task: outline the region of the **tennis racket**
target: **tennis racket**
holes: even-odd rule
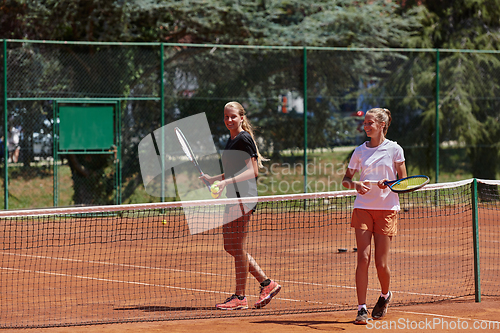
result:
[[[429,181],[429,177],[424,175],[415,175],[417,176],[412,176],[396,180],[390,181],[385,181],[384,184],[389,187],[391,191],[398,193],[402,193],[411,192],[421,188],[426,185]],[[371,183],[379,183],[376,181],[365,181]]]
[[[177,127],[175,127],[175,132],[177,136],[179,142],[183,151],[188,158],[195,166],[201,175],[203,176],[204,174],[187,140],[181,130]],[[209,192],[211,190],[210,185],[208,181],[204,179],[204,182],[208,188]]]

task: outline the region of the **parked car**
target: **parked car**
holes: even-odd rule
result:
[[[45,157],[52,156],[53,144],[52,135],[49,133],[43,133],[43,129],[41,132],[37,132],[33,133],[32,143],[33,147],[33,155],[36,156]]]

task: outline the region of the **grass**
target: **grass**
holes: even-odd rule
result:
[[[277,195],[297,193],[303,193],[306,186],[308,193],[344,190],[340,184],[345,173],[346,167],[345,161],[350,154],[352,149],[328,150],[324,149],[310,153],[308,153],[308,162],[306,167],[304,161],[302,151],[298,154],[288,153],[281,156],[279,160],[272,160],[264,164],[265,168],[261,170],[258,180],[258,187],[259,195]]]
[[[53,171],[50,166],[44,166],[25,168],[18,166],[9,167],[9,181],[8,185],[9,195],[9,209],[24,209],[31,208],[54,207],[54,182]],[[58,206],[68,206],[72,204],[73,189],[70,169],[67,165],[59,166],[59,188],[58,195],[59,199]],[[1,199],[4,200],[4,192],[2,191]]]

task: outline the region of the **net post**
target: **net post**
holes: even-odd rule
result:
[[[474,258],[474,272],[475,294],[475,302],[481,302],[480,276],[480,264],[479,241],[478,218],[478,200],[477,183],[477,179],[474,177],[472,185],[472,224],[473,236]]]

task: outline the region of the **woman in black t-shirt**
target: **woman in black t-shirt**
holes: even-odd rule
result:
[[[231,134],[222,155],[223,174],[215,176],[204,175],[200,178],[208,180],[211,184],[216,181],[221,181],[218,185],[220,194],[227,187],[227,198],[253,197],[257,196],[257,190],[256,179],[259,167],[263,167],[262,162],[263,158],[259,152],[254,139],[252,127],[245,114],[245,110],[241,104],[236,102],[230,102],[225,105],[224,112],[224,122]],[[245,309],[249,307],[245,294],[247,275],[249,271],[260,283],[261,289],[259,300],[254,304],[254,308],[261,308],[268,304],[275,295],[280,291],[281,287],[278,283],[268,278],[251,255],[246,252],[246,243],[248,223],[256,205],[248,202],[247,204],[226,205],[225,218],[223,227],[224,249],[235,259],[236,285],[235,293],[224,302],[216,305],[217,309],[226,310]]]

